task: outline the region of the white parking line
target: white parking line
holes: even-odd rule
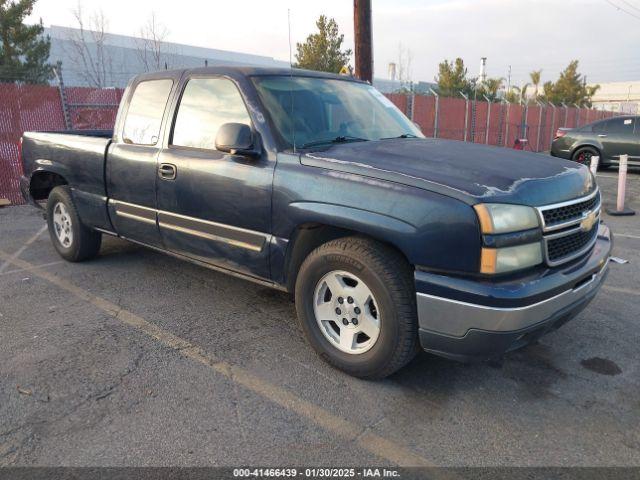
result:
[[[640,239],[640,235],[624,234],[618,233],[614,233],[614,236],[617,237],[623,237],[627,238]]]
[[[37,265],[32,268],[23,268],[10,270],[0,273],[0,276],[10,275],[11,274],[23,272],[27,272],[34,269],[35,268],[42,268],[60,264],[66,262],[62,260],[61,261],[49,262],[50,263],[41,264]]]
[[[0,265],[0,274],[5,271],[6,268],[11,264],[13,260],[17,259],[32,243],[36,241],[41,234],[47,229],[47,225],[45,225],[29,239],[27,240],[25,244]]]

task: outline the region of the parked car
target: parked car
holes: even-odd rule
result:
[[[376,378],[386,377],[410,361],[420,347],[437,355],[460,360],[488,359],[527,344],[572,318],[593,299],[605,279],[611,247],[611,231],[600,222],[601,196],[589,169],[579,164],[506,149],[426,137],[384,96],[368,84],[347,77],[309,71],[219,67],[143,74],[134,78],[125,91],[113,132],[70,133],[25,133],[21,144],[24,175],[20,183],[24,196],[36,205],[46,201],[46,216],[53,245],[64,259],[75,262],[98,256],[103,234],[117,236],[189,261],[291,293],[295,300],[299,323],[310,344],[331,364],[357,377]]]
[[[552,143],[551,155],[558,157],[572,160],[589,166],[592,156],[596,155],[600,157],[599,165],[605,168],[618,165],[620,155],[628,154],[628,165],[640,165],[640,116],[618,116],[589,124],[579,128],[573,129],[559,128]]]

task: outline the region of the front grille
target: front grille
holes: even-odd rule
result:
[[[564,257],[569,257],[587,247],[597,234],[598,228],[598,224],[596,223],[591,230],[585,232],[581,230],[561,237],[549,239],[546,241],[547,247],[547,257],[550,262],[556,262],[561,261]]]
[[[594,196],[587,200],[572,204],[544,210],[542,212],[546,228],[572,221],[581,219],[584,212],[591,211],[600,204],[600,192],[597,192]]]

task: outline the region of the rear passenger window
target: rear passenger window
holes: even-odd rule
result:
[[[613,119],[607,122],[607,133],[611,134],[632,135],[634,127],[633,119],[627,118],[622,117]]]
[[[250,118],[239,91],[232,81],[222,78],[196,78],[188,81],[182,96],[176,117],[172,140],[172,145],[208,149],[215,149],[215,138],[221,125],[231,122],[251,125]]]
[[[123,132],[123,141],[130,144],[151,145],[155,145],[158,140],[162,118],[169,96],[172,87],[173,81],[169,79],[163,79],[161,80],[152,80],[139,83],[136,87],[131,99],[124,125]]]

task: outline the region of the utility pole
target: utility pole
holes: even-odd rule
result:
[[[510,93],[511,89],[511,72],[512,68],[510,64],[508,67],[507,93],[508,94]]]
[[[373,78],[372,31],[372,23],[371,0],[354,0],[354,26],[355,48],[355,74],[358,79],[372,83]]]

